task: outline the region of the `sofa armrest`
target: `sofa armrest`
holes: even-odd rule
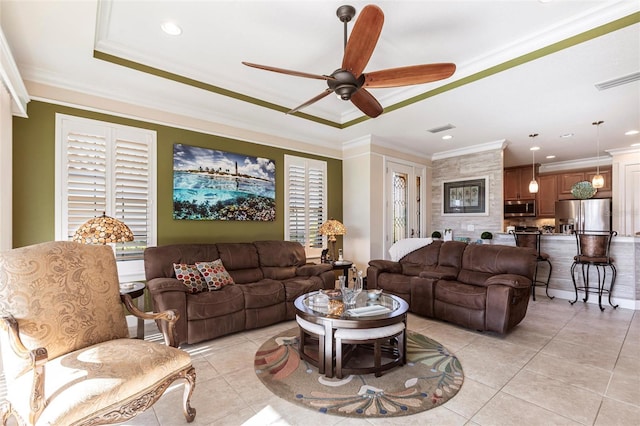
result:
[[[179,280],[176,278],[155,278],[147,281],[147,287],[151,294],[157,294],[165,292],[175,291],[187,293],[189,292],[188,288]]]
[[[511,287],[516,288],[526,288],[530,287],[532,283],[530,279],[524,276],[515,274],[500,274],[489,277],[485,283],[486,286],[497,285],[502,285]]]
[[[402,273],[402,265],[398,262],[387,260],[378,259],[369,261],[369,266],[376,268],[380,272],[398,273],[398,274]]]
[[[329,264],[320,264],[308,263],[302,266],[301,266],[296,269],[296,276],[304,276],[308,277],[313,276],[319,276],[324,272],[332,270],[332,266]]]
[[[172,346],[181,344],[187,342],[187,323],[189,319],[187,315],[187,299],[189,292],[186,286],[179,280],[175,278],[166,278],[154,278],[147,281],[147,286],[152,299],[154,311],[161,315],[168,311],[172,311],[176,316],[175,321],[166,320],[160,321],[156,318],[156,323],[166,339],[174,340]]]

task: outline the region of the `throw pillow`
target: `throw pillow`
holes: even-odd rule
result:
[[[176,276],[176,278],[182,281],[192,294],[208,291],[208,285],[200,273],[196,265],[182,264],[174,264],[173,265]]]
[[[220,290],[224,285],[234,284],[233,279],[225,268],[221,260],[219,259],[211,262],[196,262],[196,266],[204,278],[210,290]]]

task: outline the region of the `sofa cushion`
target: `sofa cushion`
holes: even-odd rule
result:
[[[209,290],[207,283],[202,275],[196,265],[182,263],[178,264],[174,263],[173,266],[176,278],[182,282],[187,288],[190,293],[194,294]]]
[[[206,282],[209,290],[218,290],[226,285],[233,284],[235,283],[225,268],[221,260],[219,259],[211,262],[196,262],[196,266]]]
[[[281,280],[295,277],[297,267],[305,265],[306,261],[306,257],[304,249],[300,243],[289,241],[256,241],[254,244],[258,253],[260,265],[263,269],[264,277],[279,280]]]
[[[385,291],[390,292],[399,296],[403,295],[408,297],[404,297],[407,299],[411,292],[411,276],[403,275],[399,274],[385,273],[387,272],[379,274],[378,279],[377,286]]]
[[[484,310],[486,305],[486,288],[474,285],[465,284],[455,281],[437,281],[435,288],[435,299],[449,304],[477,310]]]
[[[401,262],[402,271],[402,275],[417,276],[423,271],[427,269],[432,269],[432,266],[426,266],[422,264],[417,263]]]
[[[274,240],[275,241],[257,241],[253,243],[255,246],[259,254],[261,266],[266,266],[270,267],[277,266],[303,266],[306,262],[306,257],[304,248],[299,242]]]
[[[217,291],[206,292],[195,295],[186,295],[186,319],[190,321],[224,316],[244,309],[244,295],[238,286],[226,286]]]
[[[533,277],[536,262],[537,254],[535,250],[528,248],[520,248],[511,246],[497,245],[468,245],[463,254],[462,259],[462,268],[458,275],[458,281],[482,286],[487,285],[486,281],[489,277],[500,274],[514,274],[521,275],[530,279]]]
[[[217,248],[214,244],[174,244],[165,246],[151,247],[147,247],[144,252],[144,264],[146,280],[148,281],[154,278],[170,278],[176,276],[172,267],[173,263],[180,263],[193,264],[200,261],[208,261],[220,258]]]
[[[281,282],[269,279],[264,279],[258,282],[239,285],[238,286],[244,294],[245,306],[246,309],[250,309],[261,308],[284,303],[285,299],[285,292],[283,284]]]
[[[442,241],[437,240],[429,244],[409,253],[400,259],[399,263],[409,265],[409,264],[435,267],[438,263],[439,254],[442,243]]]
[[[217,248],[222,262],[236,284],[249,283],[253,283],[262,280],[264,276],[259,263],[258,253],[254,244],[250,243],[217,243]]]
[[[323,289],[323,282],[321,278],[316,276],[311,277],[299,277],[290,279],[283,281],[285,292],[285,300],[292,303],[298,296],[317,290]]]
[[[463,254],[469,245],[463,242],[457,241],[447,241],[442,244],[438,260],[438,270],[445,270],[449,271],[454,270],[459,270],[461,267]]]

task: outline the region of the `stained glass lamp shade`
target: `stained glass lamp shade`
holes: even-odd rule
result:
[[[129,227],[117,219],[104,215],[90,219],[78,228],[73,237],[73,241],[85,244],[102,244],[134,241],[134,236]]]

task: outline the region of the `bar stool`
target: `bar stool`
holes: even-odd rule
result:
[[[613,305],[611,301],[611,295],[615,282],[617,272],[614,264],[614,260],[610,255],[610,245],[613,237],[617,235],[617,231],[575,231],[577,247],[577,254],[571,267],[571,273],[575,291],[575,300],[569,302],[573,305],[578,300],[578,289],[586,292],[582,302],[588,302],[589,293],[598,293],[598,304],[601,310],[604,311],[601,301],[603,293],[608,293],[608,303],[615,309],[619,305]],[[589,286],[589,270],[591,266],[596,267],[598,278],[598,288]],[[579,264],[581,266],[583,282],[584,286],[579,287],[576,282],[575,275],[575,269]],[[611,268],[612,274],[610,286],[606,290],[606,267]]]
[[[553,268],[549,259],[549,255],[540,251],[542,231],[532,232],[522,232],[510,231],[514,236],[517,247],[533,248],[537,253],[537,259],[536,266],[532,283],[532,296],[534,301],[536,300],[535,291],[536,286],[544,286],[546,295],[549,299],[553,299],[555,297],[549,295],[548,290],[549,283]],[[546,281],[540,281],[537,279],[538,267],[539,262],[546,262],[549,266],[549,272]]]
[[[375,377],[379,377],[383,372],[397,365],[404,365],[406,362],[406,344],[405,323],[403,322],[387,326],[362,329],[357,329],[337,328],[334,334],[336,345],[335,361],[336,363],[336,376],[339,380],[343,378],[343,370],[353,374],[365,374],[375,372]],[[357,368],[343,369],[343,364],[346,363],[343,357],[343,344],[352,344],[356,345],[369,344],[374,344],[374,365],[371,367],[361,367]],[[401,335],[403,336],[397,341],[397,348],[392,354],[392,360],[384,365],[381,364],[382,354],[382,342],[390,340]]]
[[[305,360],[318,368],[320,374],[325,374],[325,368],[324,356],[325,348],[325,329],[321,325],[312,323],[296,315],[296,320],[300,328],[299,351],[300,358]],[[307,335],[318,339],[318,352],[317,359],[305,352],[305,347],[307,343]]]

